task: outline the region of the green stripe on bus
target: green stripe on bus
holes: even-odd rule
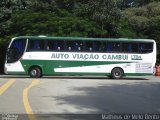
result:
[[[120,62],[122,61],[118,62],[114,61],[114,62],[96,61],[64,61],[58,60],[60,61],[54,60],[55,61],[47,60],[21,60],[22,65],[25,71],[26,72],[21,74],[29,73],[28,72],[30,67],[35,66],[40,66],[42,69],[44,75],[97,75],[97,76],[101,75],[106,76],[111,75],[111,73],[97,73],[83,72],[79,73],[81,72],[54,72],[54,68],[60,68],[71,67],[88,66],[105,65],[117,64],[121,64],[132,63],[130,62]],[[153,74],[147,73],[126,73],[123,75],[128,76],[142,76],[151,75]],[[15,73],[16,75],[16,72]]]
[[[115,62],[117,61],[113,62],[97,61],[64,61],[58,60],[60,61],[54,60],[55,61],[47,60],[21,60],[22,65],[25,71],[25,72],[29,72],[28,71],[31,66],[37,65],[35,66],[40,66],[42,69],[44,74],[54,74],[53,71],[54,73],[54,68],[58,68],[73,67],[88,66],[104,65],[117,64],[122,64],[131,63],[129,62]]]

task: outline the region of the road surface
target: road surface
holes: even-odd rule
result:
[[[118,80],[114,80],[104,77],[51,77],[47,77],[36,79],[30,78],[27,76],[18,76],[0,75],[0,114],[2,114],[0,118],[11,117],[18,117],[18,119],[23,119],[24,115],[28,120],[58,119],[67,120],[74,119],[78,119],[83,115],[86,119],[92,116],[102,119],[101,115],[110,114],[160,114],[160,77],[151,76],[135,77],[129,77],[122,79]]]

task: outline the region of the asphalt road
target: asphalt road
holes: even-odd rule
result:
[[[104,77],[46,77],[38,79],[32,79],[26,76],[14,76],[0,75],[0,114],[3,114],[0,118],[11,117],[18,117],[16,116],[8,116],[5,114],[11,114],[26,115],[26,119],[32,120],[54,119],[69,119],[78,119],[82,115],[87,117],[94,116],[96,120],[97,118],[93,115],[110,114],[160,114],[160,77],[149,76],[145,77],[129,77],[119,80],[114,80]],[[102,119],[100,115],[98,117]],[[19,119],[23,117],[21,116]]]

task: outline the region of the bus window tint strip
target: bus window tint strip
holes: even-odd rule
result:
[[[128,42],[106,41],[89,41],[71,40],[39,40],[37,39],[35,40],[33,39],[29,40],[29,43],[27,51],[59,51],[74,52],[78,52],[82,51],[87,52],[98,52],[115,53],[113,52],[120,53],[148,53],[153,51],[153,43],[151,42]]]

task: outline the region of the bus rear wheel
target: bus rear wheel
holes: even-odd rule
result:
[[[122,69],[120,68],[114,68],[111,73],[111,77],[114,79],[121,79],[122,78],[124,73]]]
[[[29,71],[29,74],[31,78],[40,78],[42,76],[42,72],[40,68],[38,67],[31,67]]]

